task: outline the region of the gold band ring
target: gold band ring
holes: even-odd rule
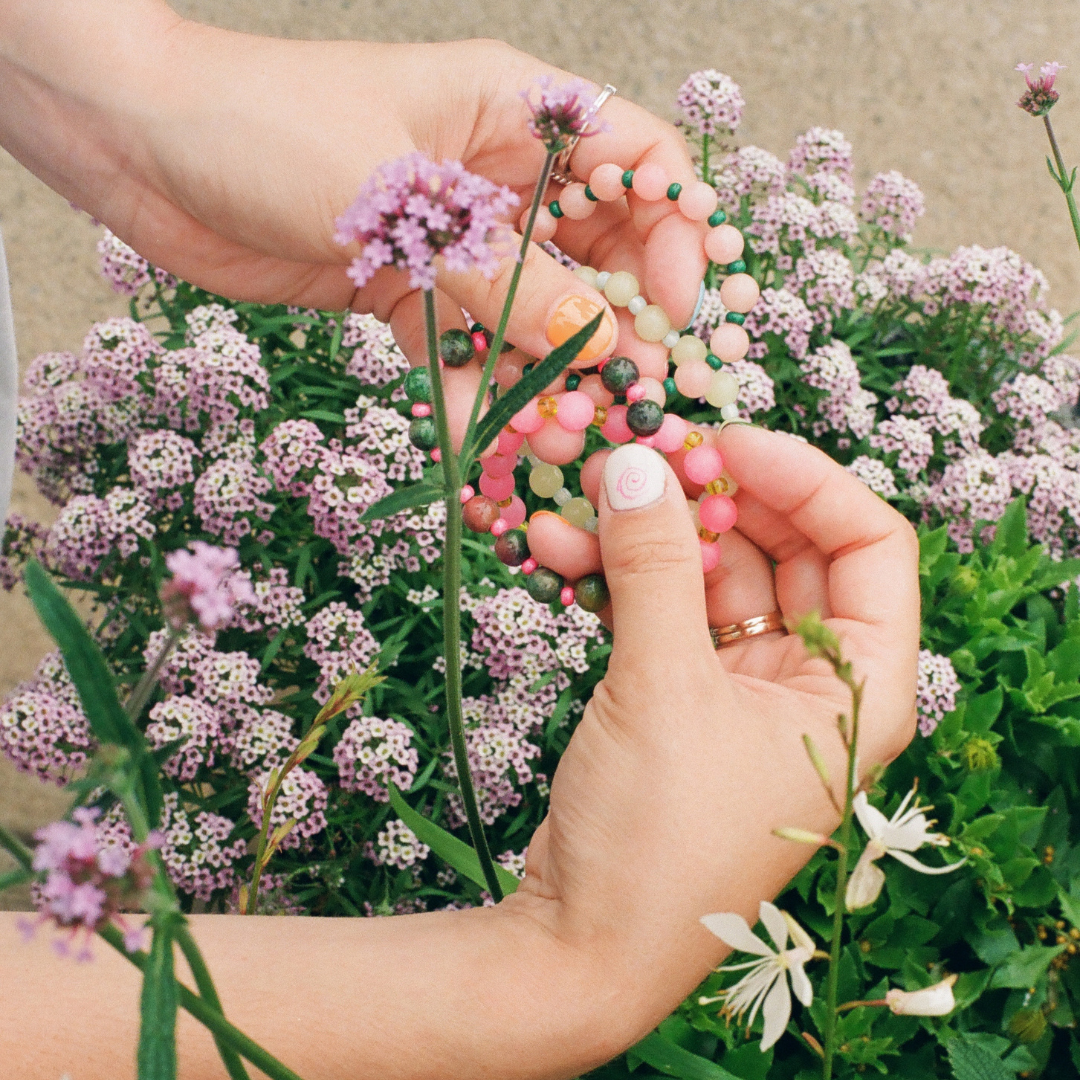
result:
[[[777,610],[769,614],[759,616],[736,623],[720,627],[710,628],[710,634],[715,648],[720,649],[737,643],[746,639],[779,630],[787,632],[783,614]]]

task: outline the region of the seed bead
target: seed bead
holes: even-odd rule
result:
[[[546,396],[537,401],[537,410],[544,419],[554,418],[557,414],[558,408],[558,404],[555,398],[551,396]]]
[[[747,269],[747,265],[745,261],[741,259],[737,259],[727,265],[726,269],[729,274],[737,274],[744,273]]]
[[[596,287],[601,290],[603,290],[610,279],[612,275],[610,271],[602,271],[598,273]]]
[[[572,493],[563,485],[552,497],[554,502],[561,507],[565,506],[572,498]]]
[[[744,325],[746,316],[740,312],[730,311],[725,314],[725,322],[731,323],[740,326]]]
[[[676,182],[672,182],[668,187],[666,193],[666,198],[670,201],[677,202],[683,189],[682,185]]]
[[[595,202],[599,201],[597,196],[588,184],[586,184],[584,193],[586,198],[595,203]]]
[[[727,215],[725,211],[721,209],[716,209],[707,219],[707,223],[710,227],[714,227],[723,224],[727,221]]]
[[[737,403],[731,403],[721,408],[720,412],[722,420],[728,421],[737,419],[739,416],[739,409]]]
[[[626,189],[631,189],[633,184],[634,174],[634,170],[627,170],[623,172],[621,179],[622,186]]]
[[[713,353],[709,352],[706,356],[705,359],[710,368],[718,372],[723,366],[723,361]]]
[[[673,329],[666,334],[662,340],[662,343],[666,348],[671,349],[677,344],[680,338],[680,334],[677,330]]]

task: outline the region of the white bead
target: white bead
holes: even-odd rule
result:
[[[572,498],[572,494],[566,487],[562,487],[554,494],[553,499],[555,503],[561,507],[567,503]]]
[[[662,341],[663,344],[666,348],[671,349],[677,344],[681,336],[679,331],[673,329],[666,334]]]
[[[637,295],[630,300],[627,307],[631,315],[636,315],[647,306],[647,301],[642,295]]]
[[[611,276],[611,272],[607,271],[598,272],[596,286],[597,288],[602,289],[605,287]]]
[[[598,273],[594,268],[584,265],[575,269],[573,272],[577,277],[591,287],[595,288],[598,277]]]
[[[721,408],[720,413],[722,420],[730,420],[737,419],[739,415],[739,407],[737,403],[731,403]]]
[[[596,533],[598,528],[598,519],[596,516],[592,516],[583,523],[582,528],[592,533]]]

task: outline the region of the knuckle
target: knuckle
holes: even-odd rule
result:
[[[640,532],[604,552],[604,561],[608,571],[624,577],[650,577],[669,578],[670,574],[685,573],[691,562],[694,552],[689,543],[672,537],[669,533],[651,532]]]

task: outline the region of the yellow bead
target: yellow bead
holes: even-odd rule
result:
[[[707,494],[714,495],[727,494],[727,485],[722,477],[712,481],[704,487]]]
[[[585,265],[577,267],[573,272],[577,277],[588,285],[593,288],[598,288],[597,278],[599,273],[593,268]]]
[[[739,383],[728,371],[721,370],[714,373],[705,397],[709,404],[716,408],[721,408],[736,401],[739,394]]]
[[[617,271],[612,274],[603,289],[604,295],[613,306],[624,307],[639,293],[639,283],[634,275],[626,271]]]
[[[538,399],[537,407],[539,414],[546,419],[553,418],[557,415],[557,403],[556,398],[549,396]]]
[[[733,497],[739,489],[738,483],[725,470],[720,477],[720,481],[726,485],[725,489],[723,493]]]
[[[703,526],[698,527],[698,535],[700,539],[707,543],[711,543],[716,542],[719,538],[719,534],[710,531]]]
[[[635,330],[639,338],[647,342],[661,342],[671,329],[670,320],[662,308],[654,304],[649,304],[635,318]]]
[[[595,515],[594,509],[589,501],[582,497],[575,497],[566,502],[561,509],[561,514],[569,523],[583,529],[587,521]]]
[[[683,446],[684,450],[690,450],[702,444],[704,440],[702,434],[697,431],[690,431],[685,438]]]
[[[670,359],[677,366],[691,360],[705,360],[708,352],[706,344],[699,338],[691,334],[686,334],[681,337],[671,352]]]
[[[597,405],[595,409],[594,416],[592,424],[597,427],[601,427],[607,422],[607,409],[605,406]]]
[[[513,495],[504,500],[496,502],[499,507],[506,508],[512,505],[513,501]]]
[[[529,486],[536,495],[542,498],[552,498],[563,485],[564,481],[563,471],[557,466],[543,463],[532,468],[529,477]]]

